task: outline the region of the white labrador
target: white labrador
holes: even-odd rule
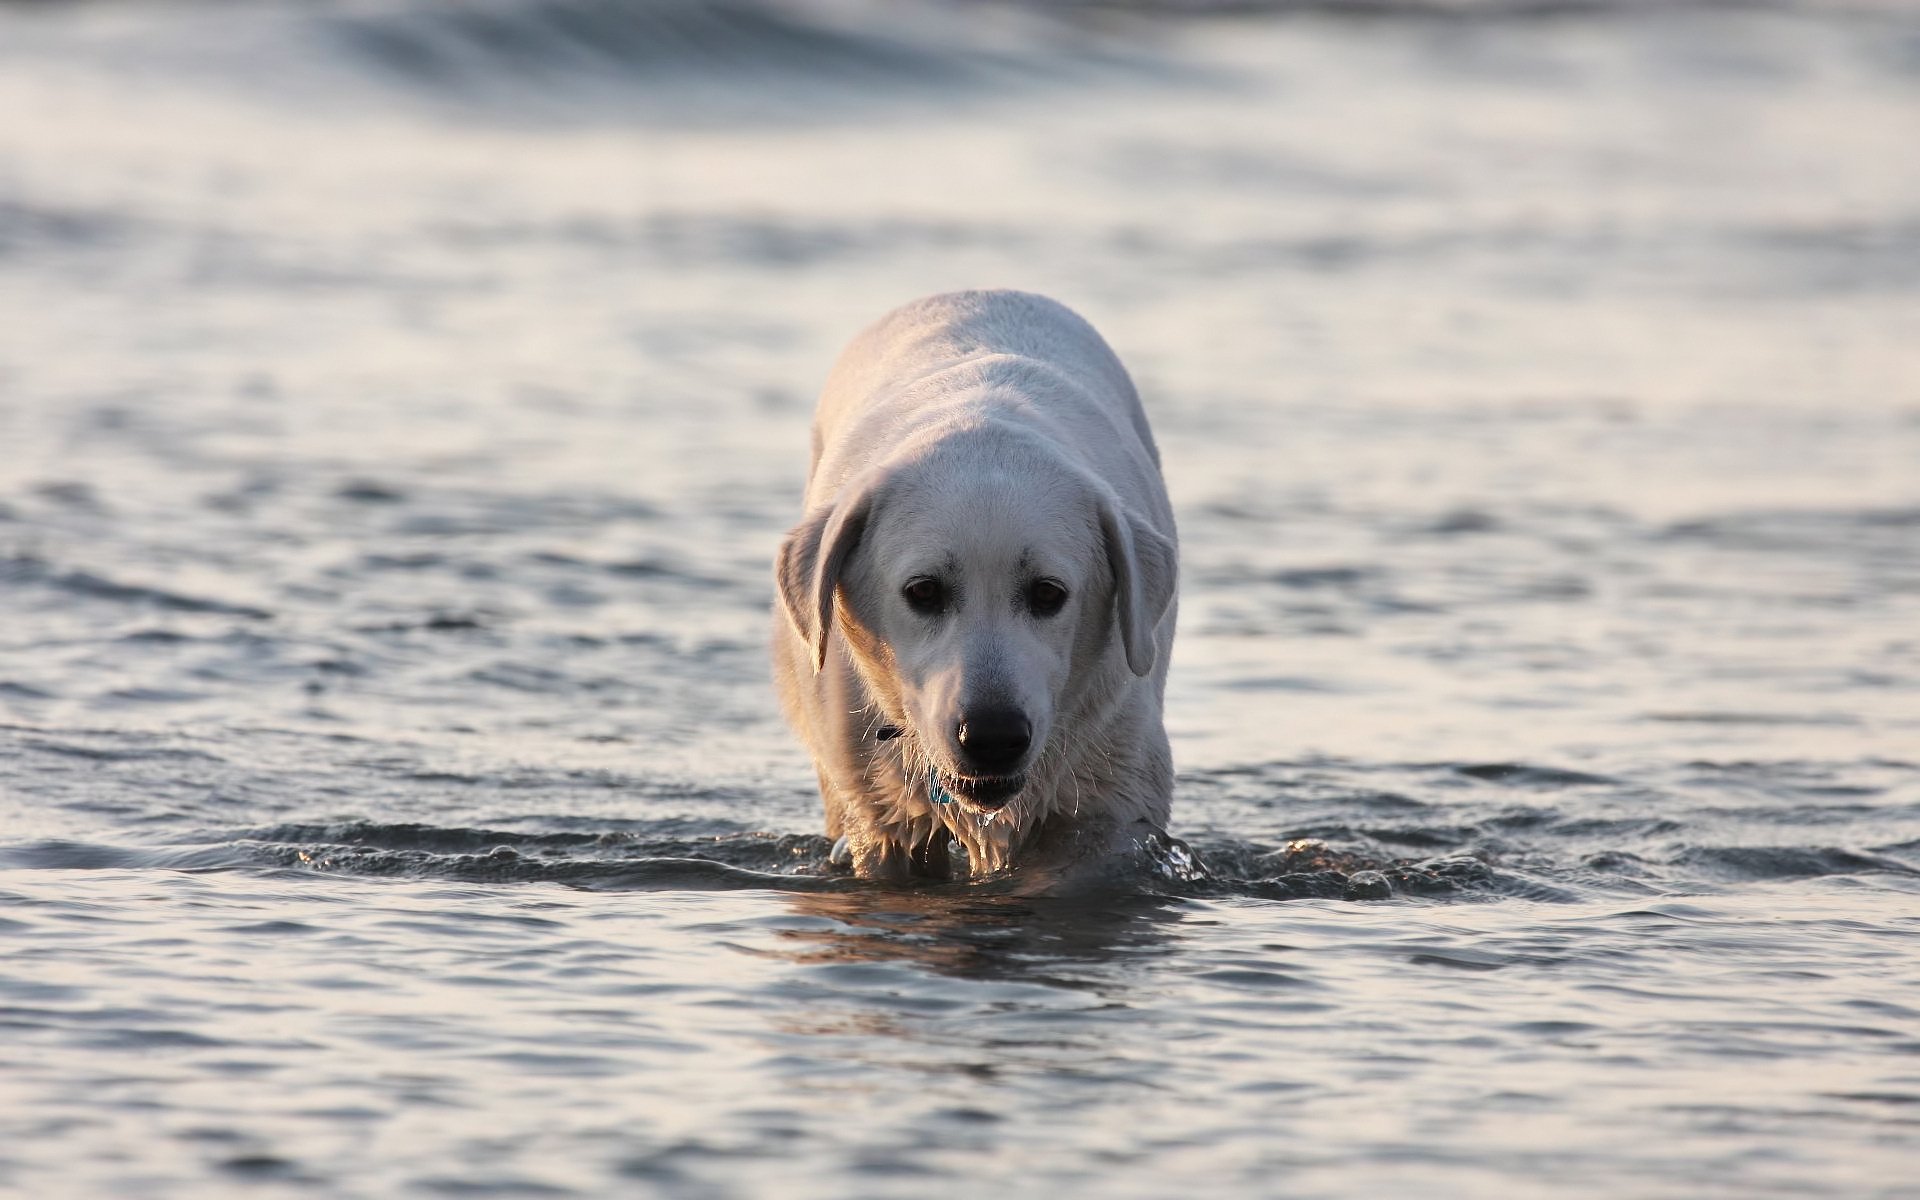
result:
[[[947,876],[950,838],[959,842],[975,877],[1029,861],[1088,862],[1135,847],[1166,824],[1173,773],[1160,710],[1176,612],[1176,533],[1150,428],[1127,373],[1092,326],[1053,300],[1013,291],[974,291],[935,296],[900,307],[858,335],[835,364],[817,409],[805,517],[779,548],[773,666],[788,716],[815,758],[828,826],[862,877]]]

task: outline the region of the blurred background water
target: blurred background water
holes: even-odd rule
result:
[[[22,1195],[1164,1195],[1914,1196],[1920,1136],[1920,9],[1893,3],[864,4],[767,0],[99,1],[0,5],[0,1188]],[[1174,820],[1211,872],[1078,903],[965,887],[901,893],[858,886],[827,868],[810,764],[779,722],[764,663],[772,547],[797,514],[813,390],[850,332],[900,300],[957,286],[1025,286],[1075,305],[1109,336],[1148,397],[1182,527],[1185,590],[1168,714],[1180,771]]]

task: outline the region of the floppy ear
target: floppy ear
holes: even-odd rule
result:
[[[1101,498],[1099,520],[1114,586],[1117,625],[1128,665],[1134,675],[1143,677],[1152,672],[1156,661],[1154,630],[1172,602],[1177,578],[1177,554],[1174,544],[1110,497]]]
[[[782,540],[776,563],[776,577],[780,603],[795,632],[809,645],[816,673],[825,665],[827,637],[833,622],[835,594],[842,570],[865,530],[877,487],[872,475],[849,484],[835,502],[817,507]]]

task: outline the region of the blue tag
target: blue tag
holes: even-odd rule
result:
[[[940,805],[948,805],[954,803],[954,797],[943,788],[938,779],[936,771],[929,769],[927,783],[928,798],[934,803]]]

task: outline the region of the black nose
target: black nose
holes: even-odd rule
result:
[[[983,709],[967,715],[956,728],[956,738],[970,769],[986,774],[998,775],[1008,773],[1017,766],[1030,746],[1031,726],[1025,715],[1015,708]]]

